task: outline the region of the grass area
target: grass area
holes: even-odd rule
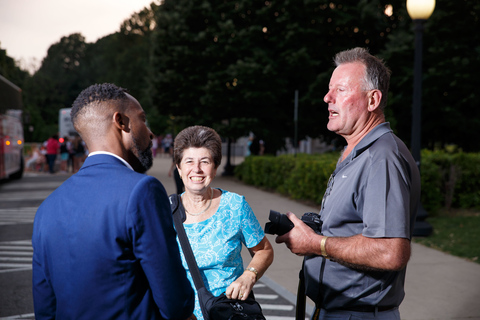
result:
[[[476,263],[480,263],[480,212],[476,211],[462,210],[452,210],[443,212],[426,220],[433,226],[433,233],[428,237],[418,237],[414,238],[414,242],[460,257],[465,258]]]

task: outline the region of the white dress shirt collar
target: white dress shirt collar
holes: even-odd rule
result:
[[[132,170],[134,170],[130,164],[125,160],[117,155],[110,152],[104,151],[97,151],[89,153],[88,157],[101,154],[114,156],[115,157],[121,161],[129,168]]]

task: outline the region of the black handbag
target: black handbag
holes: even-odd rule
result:
[[[224,293],[217,297],[207,290],[201,277],[200,271],[197,264],[187,236],[183,226],[183,222],[186,218],[185,211],[181,203],[177,194],[173,194],[169,196],[174,222],[181,246],[197,291],[202,312],[205,320],[233,320],[237,319],[248,320],[266,320],[263,315],[261,307],[254,297],[253,291],[245,300],[238,300],[228,299]]]

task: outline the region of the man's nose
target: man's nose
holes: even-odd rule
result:
[[[328,104],[329,103],[333,102],[333,98],[331,93],[329,90],[326,95],[324,97],[324,102]]]

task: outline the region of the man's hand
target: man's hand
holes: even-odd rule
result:
[[[196,316],[193,314],[191,315],[187,318],[184,320],[197,320]]]
[[[294,227],[287,233],[281,236],[276,236],[276,243],[285,243],[288,249],[293,253],[300,256],[320,255],[320,244],[321,236],[317,234],[307,225],[302,221],[295,216],[292,212],[287,212],[286,214],[290,220],[294,223]]]

